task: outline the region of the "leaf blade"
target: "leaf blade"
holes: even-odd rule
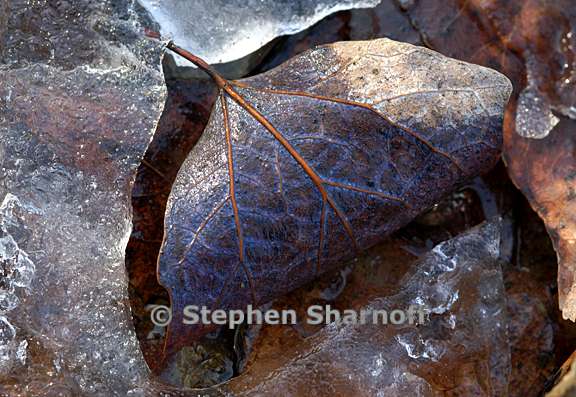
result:
[[[174,315],[167,342],[170,351],[207,331],[211,327],[186,327],[181,324],[183,306],[188,304],[231,309],[266,302],[314,278],[318,273],[332,269],[353,256],[357,249],[367,248],[404,224],[467,178],[485,170],[498,159],[501,137],[502,110],[510,90],[508,79],[494,72],[448,59],[427,50],[385,40],[341,43],[311,51],[268,73],[239,82],[221,84],[220,97],[204,135],[191,154],[173,188],[167,211],[164,247],[159,263],[159,280],[171,293]],[[386,83],[374,73],[358,81],[358,63],[366,71],[382,67],[382,59],[392,59],[406,69],[411,69],[421,91],[430,68],[440,67],[442,76],[433,82],[437,91],[459,87],[450,98],[446,92],[437,93],[442,99],[430,106],[427,95],[399,95],[406,72],[388,76]],[[222,208],[204,228],[205,238],[192,237],[185,233],[206,218],[205,205],[224,200],[226,190],[232,204]],[[487,82],[495,87],[489,103],[476,103],[476,95],[466,96],[477,87],[487,87]],[[187,259],[180,278],[172,277],[174,259],[183,254]],[[193,238],[201,242],[194,250],[183,251],[181,246]],[[415,53],[427,62],[411,67],[409,61]],[[386,113],[397,98],[409,104]],[[407,111],[419,111],[420,117],[406,119]],[[374,56],[376,48],[389,57]],[[461,76],[453,76],[454,71],[468,70]],[[393,101],[381,100],[383,96],[395,97]],[[461,98],[464,106],[454,108]]]

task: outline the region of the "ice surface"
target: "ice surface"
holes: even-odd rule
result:
[[[148,370],[141,354],[133,328],[126,288],[124,253],[131,226],[130,191],[136,169],[152,135],[163,106],[165,91],[160,67],[161,45],[141,37],[141,29],[151,23],[128,2],[109,1],[41,2],[9,2],[0,7],[0,75],[0,273],[0,395],[53,396],[122,396],[148,379]]]
[[[155,395],[168,388],[151,383],[131,322],[123,259],[130,228],[130,184],[160,115],[165,94],[162,76],[159,70],[160,46],[140,38],[139,31],[146,22],[131,2],[105,0],[97,3],[82,0],[74,2],[14,2],[0,7],[0,241],[0,396],[128,396]],[[251,377],[240,377],[231,385],[248,394],[271,390],[282,396],[306,385],[306,394],[325,394],[333,390],[353,390],[349,395],[384,393],[403,395],[430,394],[432,384],[463,387],[452,375],[456,374],[487,394],[504,389],[505,379],[492,374],[506,374],[507,363],[500,275],[495,259],[497,252],[497,229],[491,225],[440,246],[406,284],[406,291],[391,298],[375,300],[371,307],[386,307],[413,301],[429,305],[433,322],[429,327],[400,329],[332,325],[310,342],[309,349],[260,385],[241,385]],[[228,393],[222,388],[214,391],[220,395]]]
[[[516,130],[518,134],[524,137],[529,138],[541,139],[546,137],[561,120],[553,114],[551,105],[547,97],[539,92],[536,88],[529,86],[522,91],[519,96],[516,117]]]
[[[496,222],[481,226],[439,245],[424,257],[402,281],[403,289],[396,295],[373,300],[368,308],[393,310],[412,304],[423,305],[428,308],[428,321],[423,325],[353,325],[331,324],[294,351],[287,349],[280,365],[271,362],[269,373],[255,373],[252,369],[230,383],[231,389],[240,395],[326,396],[339,395],[372,396],[425,396],[448,395],[506,396],[510,365],[510,352],[508,344],[506,306],[502,276],[499,261],[500,225]]]
[[[576,81],[576,64],[573,59],[574,45],[576,39],[570,31],[562,35],[558,35],[548,44],[549,48],[541,53],[534,54],[531,46],[527,46],[523,51],[523,56],[526,60],[526,75],[527,85],[519,95],[516,113],[516,132],[525,138],[544,139],[561,120],[554,113],[576,120],[576,97],[574,93],[574,85]],[[559,77],[553,69],[560,64],[562,69]]]
[[[170,38],[183,47],[210,63],[223,63],[239,59],[257,50],[262,46],[278,36],[296,33],[307,28],[330,14],[341,10],[372,7],[378,4],[381,0],[202,0],[138,0],[150,13],[160,26],[162,35]],[[194,66],[180,57],[176,57],[176,63],[181,66]]]

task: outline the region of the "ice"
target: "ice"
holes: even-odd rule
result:
[[[20,248],[10,233],[12,228],[17,224],[17,217],[16,213],[19,209],[19,201],[13,194],[7,194],[0,206],[0,273],[2,277],[0,284],[0,320],[1,324],[0,339],[0,375],[6,375],[12,368],[12,364],[18,359],[22,364],[26,354],[27,341],[23,340],[18,344],[16,337],[16,330],[6,316],[8,312],[14,310],[20,302],[18,295],[30,287],[36,267],[26,252]]]
[[[328,396],[335,395],[375,396],[435,396],[450,390],[449,395],[506,396],[510,367],[510,351],[508,341],[505,293],[499,260],[500,222],[495,220],[438,245],[421,259],[403,279],[401,291],[393,296],[374,299],[368,307],[374,310],[401,308],[413,304],[424,305],[428,314],[425,324],[413,325],[331,324],[296,348],[285,349],[282,359],[276,357],[274,362],[262,365],[267,371],[248,370],[247,374],[234,379],[228,385],[238,395]]]
[[[527,138],[542,139],[546,137],[561,120],[553,114],[551,105],[547,98],[536,89],[528,85],[520,94],[518,101],[516,116],[516,130],[519,135]]]
[[[0,122],[0,272],[0,394],[8,396],[152,396],[169,387],[154,384],[143,358],[131,322],[123,255],[131,227],[130,200],[132,180],[161,113],[166,91],[159,67],[161,46],[140,37],[143,26],[153,27],[130,1],[12,2],[2,8],[0,16]],[[405,291],[392,297],[373,300],[371,308],[391,308],[411,301],[429,305],[431,324],[421,327],[328,326],[320,335],[307,342],[308,349],[257,385],[242,385],[258,377],[240,376],[229,385],[247,395],[270,391],[279,396],[304,387],[305,395],[352,391],[346,395],[430,395],[433,386],[464,387],[451,377],[456,374],[488,395],[503,392],[506,378],[496,378],[496,373],[505,374],[508,367],[500,273],[497,264],[497,227],[492,224],[446,243],[434,254],[429,255],[405,284]],[[311,23],[310,15],[303,12],[301,19]],[[196,24],[203,17],[192,15]],[[448,380],[436,378],[447,373]],[[226,388],[215,392],[227,395]]]
[[[520,92],[516,112],[516,131],[519,135],[527,138],[540,139],[547,137],[560,121],[560,115],[576,120],[576,112],[574,90],[575,75],[574,71],[575,65],[571,57],[566,56],[574,51],[572,32],[568,32],[564,35],[555,37],[548,46],[547,50],[541,53],[534,52],[531,46],[525,47],[523,55],[526,59],[526,76],[527,86]],[[551,79],[551,69],[557,67],[556,63],[562,63],[561,78]]]
[[[302,31],[332,13],[342,10],[373,7],[379,4],[381,0],[207,0],[138,0],[150,13],[160,26],[161,34],[172,39],[181,46],[210,63],[224,63],[239,59],[255,51],[276,37]],[[194,66],[180,57],[176,57],[176,63],[181,66]]]
[[[421,358],[434,361],[438,361],[442,356],[446,348],[442,344],[432,340],[425,340],[419,335],[399,335],[395,337],[399,344],[403,346],[410,358],[417,359]]]
[[[162,46],[143,37],[142,30],[152,23],[128,1],[91,2],[82,0],[73,2],[12,2],[7,5],[6,19],[0,18],[0,52],[0,214],[0,392],[2,396],[50,396],[54,395],[121,396],[147,382],[149,371],[140,352],[131,319],[124,265],[124,253],[131,226],[130,194],[134,175],[154,131],[164,103],[165,91],[160,65]]]
[[[16,331],[14,327],[8,320],[5,316],[0,316],[0,374],[6,373],[11,369],[11,365],[13,360],[14,353],[14,340],[16,335]]]

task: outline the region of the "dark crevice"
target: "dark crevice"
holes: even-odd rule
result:
[[[164,68],[166,85],[168,92],[164,111],[160,119],[153,139],[138,170],[132,194],[133,218],[133,228],[126,252],[126,263],[129,280],[129,292],[135,326],[142,350],[149,365],[154,367],[162,347],[161,333],[155,333],[147,306],[155,304],[169,304],[168,292],[158,283],[156,275],[156,264],[163,237],[164,215],[166,204],[172,185],[183,162],[199,138],[208,120],[217,91],[216,87],[211,81],[204,79],[183,79],[171,74],[171,68]]]

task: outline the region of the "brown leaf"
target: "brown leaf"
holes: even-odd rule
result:
[[[180,170],[168,201],[165,238],[159,262],[159,279],[171,294],[173,318],[166,341],[170,352],[211,329],[207,326],[183,326],[183,306],[194,305],[228,309],[259,305],[296,288],[378,242],[467,179],[490,168],[498,158],[501,142],[502,111],[512,88],[507,78],[492,70],[449,59],[427,49],[384,39],[374,41],[337,43],[304,53],[270,72],[238,82],[226,82],[200,60],[175,46],[171,49],[194,60],[212,75],[221,89],[206,130]]]
[[[564,1],[566,8],[538,1],[524,3],[521,9],[522,18],[516,21],[517,30],[509,32],[507,38],[516,48],[521,48],[523,56],[527,61],[527,88],[521,93],[518,102],[514,101],[507,115],[505,135],[505,160],[514,183],[519,187],[546,224],[559,258],[558,277],[559,304],[564,318],[576,321],[576,248],[575,190],[576,164],[574,157],[574,132],[576,121],[567,117],[560,117],[556,126],[548,132],[535,122],[526,119],[525,115],[548,119],[552,115],[551,110],[522,106],[523,96],[530,91],[536,91],[540,102],[550,103],[557,115],[564,114],[576,104],[575,89],[576,81],[564,65],[573,65],[576,54],[573,49],[576,44],[576,13],[563,12],[574,8],[569,3]],[[534,135],[538,134],[542,139],[527,138],[525,129]]]
[[[576,165],[574,161],[574,121],[568,117],[576,101],[573,75],[576,39],[576,15],[571,1],[565,0],[554,2],[540,0],[518,1],[490,0],[475,0],[463,4],[456,0],[421,3],[410,8],[408,13],[414,25],[419,27],[429,46],[451,56],[496,68],[512,79],[516,90],[506,112],[504,134],[504,157],[511,179],[519,187],[546,224],[559,257],[558,280],[559,302],[564,318],[576,320],[576,301],[575,272],[576,254],[574,232],[575,228],[573,196]],[[522,100],[522,92],[534,98],[531,106],[517,106]],[[550,120],[557,116],[558,123],[553,130]],[[462,45],[454,38],[466,35]]]
[[[132,192],[133,226],[132,233],[127,246],[125,263],[130,282],[129,287],[132,314],[135,321],[135,326],[144,356],[151,364],[156,361],[158,354],[158,340],[146,338],[155,325],[150,321],[150,312],[146,310],[146,305],[163,303],[168,300],[166,290],[159,285],[154,270],[162,241],[165,206],[170,190],[178,171],[191,149],[198,140],[208,120],[217,92],[217,87],[208,79],[184,79],[165,78],[168,91],[164,111],[158,123],[154,136],[138,169]]]

